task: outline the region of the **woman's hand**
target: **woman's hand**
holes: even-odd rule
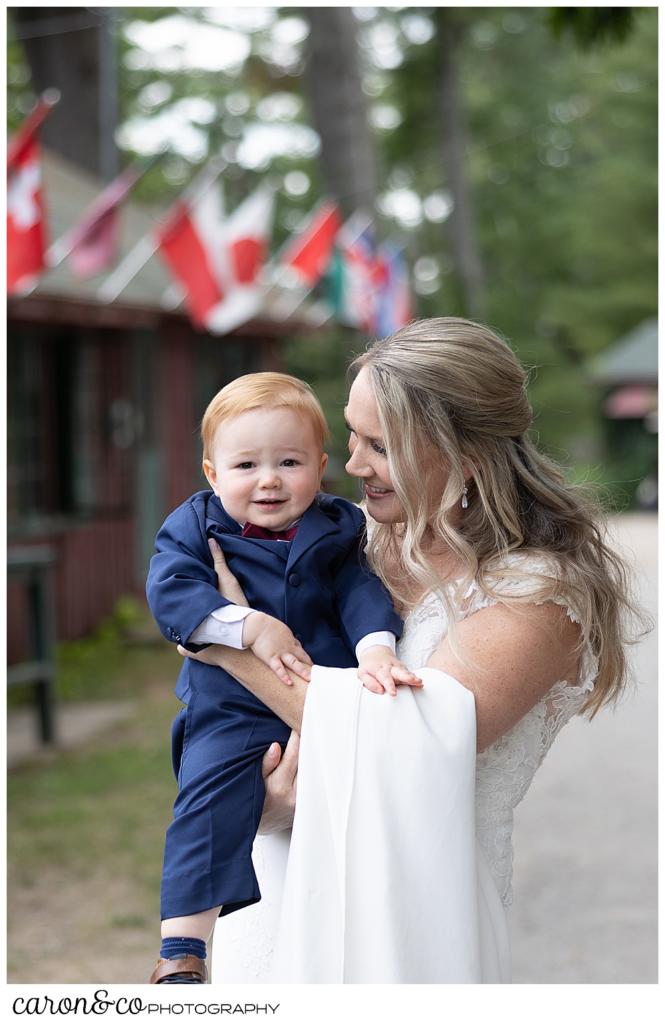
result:
[[[266,793],[263,811],[258,831],[261,835],[284,830],[292,826],[296,801],[299,737],[297,732],[292,731],[283,755],[279,744],[274,742],[264,756],[262,764],[262,772]]]
[[[221,547],[213,538],[209,538],[208,543],[213,559],[214,567],[217,575],[218,587],[221,596],[235,604],[246,607],[247,603],[245,595],[236,578],[227,566]]]

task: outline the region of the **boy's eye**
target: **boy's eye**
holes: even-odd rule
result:
[[[288,468],[293,467],[299,464],[297,460],[292,458],[288,458],[283,460],[282,464]]]
[[[243,469],[248,469],[253,467],[253,463],[249,461],[245,461],[247,462],[240,462],[236,468]]]

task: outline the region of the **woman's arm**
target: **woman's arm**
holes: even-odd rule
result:
[[[456,625],[455,634],[460,657],[453,652],[446,638],[428,661],[428,666],[439,669],[453,676],[475,695],[477,721],[477,748],[480,753],[516,724],[548,691],[557,681],[564,680],[574,683],[578,674],[580,628],[568,618],[564,609],[553,603],[523,605],[511,608],[497,604],[475,613]]]
[[[213,645],[194,655],[178,646],[179,653],[198,661],[224,668],[289,726],[300,733],[307,684],[298,676],[289,671],[293,685],[288,686],[278,680],[274,673],[249,650],[239,650],[217,645]],[[288,667],[288,660],[293,655],[285,655],[284,659]]]
[[[209,664],[224,668],[264,703],[288,725],[299,733],[301,727],[306,685],[300,677],[289,671],[292,685],[288,686],[279,682],[272,672],[250,650],[240,650],[218,645],[210,645],[195,655],[178,647],[179,653]],[[247,600],[236,578],[228,568],[223,552],[216,540],[209,538],[208,544],[213,560],[219,593],[228,601],[247,606]],[[292,655],[285,655],[287,667]]]

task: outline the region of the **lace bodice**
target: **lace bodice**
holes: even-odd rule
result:
[[[587,647],[582,651],[578,680],[573,684],[563,680],[556,683],[541,701],[532,708],[517,724],[477,757],[476,784],[476,822],[477,838],[486,858],[504,904],[511,904],[513,810],[526,793],[537,770],[561,728],[580,709],[593,686],[598,664]],[[447,631],[447,615],[440,593],[430,593],[406,618],[398,653],[407,666],[414,669],[425,664]],[[497,601],[483,593],[474,582],[464,596],[464,609],[459,615],[460,620]],[[520,567],[523,573],[527,565],[532,581],[543,569],[542,563],[522,557]],[[529,594],[528,578],[506,584],[513,596]],[[554,599],[562,604],[573,621],[578,621],[577,613],[562,600]]]

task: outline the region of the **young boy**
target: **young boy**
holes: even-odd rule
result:
[[[372,689],[384,668],[397,665],[399,681],[416,685],[420,682],[394,658],[395,640],[402,628],[387,591],[364,563],[364,515],[353,503],[318,492],[328,456],[322,451],[327,427],[320,404],[306,383],[281,373],[257,373],[238,378],[220,391],[209,404],[202,423],[203,469],[212,489],[196,493],[169,516],[158,533],[147,584],[148,601],[165,637],[194,651],[211,642],[249,648],[287,683],[286,663],[308,679],[308,663],[352,668],[358,659],[360,678]],[[151,982],[205,983],[206,943],[218,915],[230,913],[261,899],[250,855],[261,815],[265,793],[261,770],[262,757],[275,739],[284,747],[291,730],[261,702],[224,670],[185,658],[175,693],[186,705],[175,720],[172,737],[173,759],[179,790],[165,844],[161,907],[162,949]],[[248,607],[240,608],[220,596],[208,540],[216,540],[246,596]]]

